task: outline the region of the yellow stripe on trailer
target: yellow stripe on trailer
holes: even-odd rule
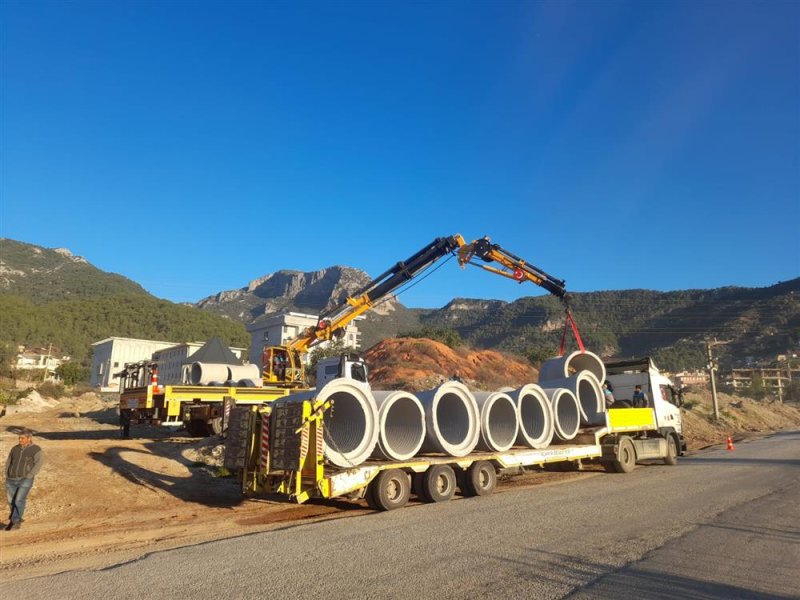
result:
[[[654,410],[649,408],[617,408],[608,410],[608,416],[609,428],[612,432],[617,431],[656,430],[656,422]]]

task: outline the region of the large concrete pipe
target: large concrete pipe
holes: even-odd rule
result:
[[[518,389],[507,392],[517,406],[519,421],[519,430],[515,444],[538,449],[546,448],[552,441],[554,433],[554,418],[552,405],[540,386],[533,384],[526,384]]]
[[[605,404],[603,391],[600,383],[593,373],[589,371],[582,371],[570,377],[558,380],[552,380],[545,383],[547,388],[567,388],[574,394],[578,401],[582,423],[586,425],[599,425],[605,423]]]
[[[554,418],[554,430],[556,438],[562,441],[569,441],[575,438],[578,432],[580,425],[580,413],[578,401],[572,392],[564,388],[544,388],[543,391],[548,398],[553,408]]]
[[[542,364],[539,371],[539,384],[543,387],[548,387],[553,388],[558,386],[548,385],[549,382],[569,377],[576,373],[588,370],[594,374],[600,382],[605,381],[606,377],[606,372],[605,367],[601,359],[596,355],[587,351],[582,352],[577,351],[567,355],[549,359]]]
[[[474,397],[462,383],[449,381],[436,388],[418,393],[417,396],[425,409],[426,423],[426,436],[422,448],[422,452],[439,452],[458,457],[464,456],[473,451],[479,440],[479,410]]]
[[[480,438],[477,446],[480,450],[506,452],[516,441],[519,428],[519,422],[517,406],[508,394],[501,392],[476,392],[473,394],[480,411]]]
[[[367,459],[373,452],[378,439],[378,414],[375,401],[367,385],[350,379],[339,378],[331,381],[322,388],[292,394],[275,402],[300,402],[313,399],[321,401],[332,400],[334,405],[325,413],[324,440],[324,454],[327,461],[335,466],[347,468],[359,465]]]
[[[406,461],[418,453],[425,439],[425,412],[421,403],[414,395],[403,391],[373,391],[372,393],[378,408],[379,436],[373,456],[390,460]]]
[[[224,382],[229,379],[228,372],[229,365],[224,364],[212,363],[194,362],[191,367],[191,372],[190,379],[192,384],[197,385],[208,385],[213,383]]]
[[[254,364],[248,364],[246,365],[228,365],[228,370],[229,372],[228,379],[238,382],[244,380],[249,380],[256,381],[261,379],[261,371],[258,365]]]

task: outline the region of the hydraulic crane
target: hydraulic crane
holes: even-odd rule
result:
[[[305,376],[302,356],[318,343],[331,340],[343,335],[348,324],[391,294],[401,286],[418,275],[448,254],[453,254],[466,244],[462,236],[456,235],[437,238],[404,261],[399,262],[348,297],[345,301],[321,314],[316,325],[308,328],[284,346],[271,346],[264,349],[262,357],[262,377],[265,384],[293,387],[301,387],[305,385]]]
[[[564,280],[556,278],[505,249],[498,244],[492,243],[489,237],[485,236],[470,243],[462,245],[458,251],[458,260],[462,268],[469,264],[514,280],[520,283],[527,281],[535,283],[560,299],[565,307],[565,324],[559,351],[563,355],[566,339],[567,327],[571,326],[574,335],[579,348],[584,352],[584,346],[574,318],[571,312],[569,300]],[[499,263],[500,268],[480,263],[473,259],[476,257],[487,263]]]

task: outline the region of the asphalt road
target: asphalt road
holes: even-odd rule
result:
[[[0,584],[0,596],[20,600],[27,598],[319,598],[536,598],[800,598],[800,431],[737,444],[736,451],[717,450],[682,459],[677,467],[641,466],[629,475],[599,474],[563,484],[511,490],[487,498],[461,499],[438,505],[412,505],[397,511],[303,525],[154,554],[100,571],[80,571]]]

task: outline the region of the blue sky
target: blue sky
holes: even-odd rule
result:
[[[458,232],[470,239],[485,235],[559,278],[573,291],[638,288],[669,290],[730,285],[763,286],[800,276],[800,2],[287,2],[6,2],[2,2],[2,95],[0,236],[50,247],[67,247],[101,268],[131,277],[159,297],[189,302],[282,268],[311,270],[342,263],[376,275],[436,237]],[[513,299],[543,292],[477,271],[461,273],[453,261],[400,298],[409,306],[441,306],[455,296]]]

